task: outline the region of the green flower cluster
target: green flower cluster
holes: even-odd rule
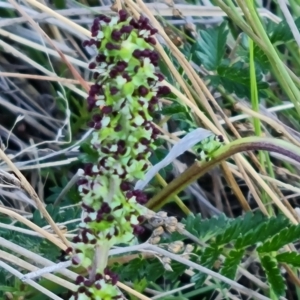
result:
[[[94,129],[91,141],[91,147],[97,151],[99,156],[98,162],[94,164],[87,164],[84,169],[84,174],[78,183],[82,201],[83,217],[79,227],[79,234],[72,240],[75,253],[72,260],[74,265],[83,267],[89,272],[89,280],[79,276],[77,280],[78,290],[71,299],[117,299],[123,298],[116,286],[117,276],[111,273],[103,263],[97,264],[97,255],[107,255],[108,249],[116,244],[133,242],[135,236],[143,231],[141,224],[143,220],[144,209],[141,205],[147,203],[147,197],[141,190],[133,190],[134,181],[142,179],[148,167],[148,158],[155,147],[154,142],[159,132],[152,123],[151,113],[155,110],[160,97],[169,93],[169,89],[162,85],[163,76],[155,71],[158,66],[159,57],[153,46],[156,41],[153,36],[157,31],[150,26],[147,18],[142,17],[138,20],[129,17],[125,11],[120,10],[117,17],[112,18],[102,15],[96,17],[91,29],[92,39],[85,42],[85,46],[95,46],[98,51],[96,58],[89,66],[93,73],[95,84],[91,86],[87,100],[88,108],[94,115],[88,125]],[[103,250],[99,254],[97,249]]]

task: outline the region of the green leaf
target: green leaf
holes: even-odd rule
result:
[[[207,247],[203,252],[202,256],[201,254],[200,264],[212,270],[215,263],[219,257],[222,252],[223,248],[217,248]],[[191,281],[191,282],[195,282],[195,287],[196,289],[202,287],[203,284],[207,276],[207,275],[201,272],[197,272],[192,276]]]
[[[223,266],[220,272],[223,275],[231,279],[234,279],[235,277],[238,266],[242,259],[244,252],[243,248],[242,250],[232,250],[226,258],[224,262]]]
[[[251,220],[257,223],[256,227],[252,222],[253,226],[250,223],[248,227],[252,229],[238,237],[235,244],[235,249],[242,249],[248,246],[254,245],[259,242],[263,242],[280,231],[283,227],[284,228],[289,225],[289,220],[285,216],[281,215],[276,216],[269,219],[264,218],[261,214],[262,219],[256,218],[256,220]]]
[[[230,221],[224,214],[218,215],[220,216],[215,216],[209,219],[202,219],[201,215],[199,214],[195,216],[188,216],[187,219],[183,219],[181,223],[185,224],[185,229],[200,239],[205,242],[209,240],[211,238],[224,231]]]
[[[289,243],[291,243],[299,239],[300,233],[300,225],[291,225],[290,227],[282,229],[280,232],[270,239],[268,240],[262,245],[257,248],[258,253],[265,253],[275,251],[277,251],[284,246]]]
[[[223,86],[226,91],[230,93],[235,93],[239,97],[243,98],[244,97],[250,97],[250,83],[249,68],[244,66],[243,62],[238,62],[233,65],[222,65],[217,68],[218,75],[212,75],[207,77],[211,80],[211,86],[218,87],[219,85]],[[262,90],[268,88],[268,83],[262,81],[262,73],[257,73],[257,86],[258,90]]]
[[[228,31],[226,28],[228,23],[222,23],[219,27],[209,28],[200,32],[201,39],[198,43],[198,49],[197,53],[202,63],[207,70],[216,70],[220,64],[224,55]]]
[[[187,111],[186,107],[180,104],[175,102],[170,105],[166,106],[162,108],[161,113],[164,115],[173,115],[179,113],[187,113]]]
[[[85,141],[81,146],[81,153],[83,153],[79,155],[79,161],[83,163],[93,163],[98,161],[99,155],[96,150],[91,147],[89,141]]]
[[[269,285],[270,285],[274,293],[277,297],[280,297],[285,295],[285,287],[286,289],[284,278],[282,274],[280,272],[276,259],[269,256],[262,256],[264,257],[260,257],[261,263],[265,271]]]
[[[152,155],[151,155],[150,159],[149,159],[152,165],[155,165],[165,158],[169,151],[163,148],[158,148],[154,150]],[[166,178],[168,172],[171,172],[173,168],[172,164],[170,164],[160,170],[159,173],[163,178]]]
[[[278,254],[276,257],[277,261],[281,263],[285,263],[291,265],[295,267],[300,267],[300,254],[295,252],[283,252],[285,253]]]
[[[259,73],[260,75],[261,73],[265,74],[269,72],[271,67],[270,63],[268,58],[264,52],[258,45],[254,43],[254,50],[253,48],[254,55],[255,67],[257,78]],[[246,34],[242,33],[241,38],[241,45],[237,50],[237,56],[247,64],[246,66],[249,74],[249,68],[248,70],[250,56],[249,55],[249,38]]]
[[[272,31],[270,35],[270,39],[272,43],[285,43],[294,40],[294,38],[289,25],[288,24],[285,20],[284,20],[277,24],[278,25],[274,26],[274,30]],[[299,31],[300,29],[300,17],[295,20],[295,24]]]

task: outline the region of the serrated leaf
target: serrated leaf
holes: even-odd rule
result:
[[[242,62],[238,62],[231,66],[227,65],[222,65],[217,68],[218,75],[212,75],[207,77],[211,80],[211,84],[215,87],[218,87],[219,85],[223,86],[226,91],[230,93],[235,93],[239,97],[243,98],[244,97],[250,97],[250,82],[249,69],[244,66]],[[257,88],[259,91],[268,88],[268,83],[262,81],[262,76],[259,72],[256,79],[257,81]]]
[[[201,39],[198,43],[198,49],[197,53],[202,63],[207,70],[216,70],[220,64],[222,60],[223,56],[225,52],[226,40],[227,40],[228,30],[226,29],[227,25],[226,23],[222,23],[219,27],[209,28],[200,32]]]
[[[289,25],[288,24],[285,20],[284,20],[277,24],[278,25],[274,26],[274,30],[272,31],[270,35],[270,39],[272,43],[280,43],[278,42],[285,43],[295,39],[294,38]],[[300,29],[300,18],[298,18],[295,20],[295,24],[299,31]]]
[[[285,263],[291,265],[295,267],[300,267],[300,254],[295,252],[283,252],[285,253],[278,254],[276,257],[277,261],[281,263]]]
[[[222,252],[223,248],[222,247],[218,248],[207,247],[203,252],[200,259],[200,264],[210,269],[212,269],[215,263],[219,257]],[[201,288],[203,284],[207,276],[207,275],[201,272],[196,272],[193,276],[192,275],[191,282],[195,282],[195,288]]]
[[[264,268],[267,278],[267,280],[272,289],[274,293],[277,297],[280,297],[285,295],[285,288],[286,288],[284,279],[283,275],[281,275],[276,259],[269,256],[262,256],[264,257],[260,257],[261,263],[263,268]]]
[[[289,220],[282,215],[270,218],[266,218],[261,214],[261,220],[257,219],[251,224],[249,224],[249,228],[254,228],[249,231],[245,233],[238,237],[235,244],[235,249],[241,249],[255,244],[259,242],[262,242],[266,240],[270,237],[275,235],[277,233],[283,228],[289,225]],[[256,221],[257,226],[254,225]]]
[[[262,49],[256,44],[254,44],[254,48],[253,50],[256,74],[257,75],[261,73],[265,74],[270,71],[270,66],[271,66],[268,58]],[[241,36],[241,45],[237,50],[237,54],[239,58],[240,59],[242,59],[247,65],[247,69],[249,65],[249,57],[250,59],[249,50],[249,38],[244,32]],[[249,69],[248,68],[248,73],[249,73]]]
[[[242,259],[244,252],[243,248],[242,250],[232,250],[226,258],[224,262],[223,266],[220,272],[220,273],[228,278],[233,279],[235,278],[236,273],[238,266]]]
[[[291,225],[290,227],[282,229],[281,231],[272,238],[268,240],[262,245],[257,248],[258,253],[266,253],[274,251],[278,251],[281,248],[289,243],[291,243],[299,239],[300,235],[300,225]]]
[[[211,238],[224,231],[230,221],[224,214],[218,215],[220,216],[215,216],[209,219],[202,219],[201,215],[199,214],[195,216],[188,216],[187,219],[182,220],[182,223],[185,224],[185,229],[196,236],[200,239],[205,242],[209,240]]]

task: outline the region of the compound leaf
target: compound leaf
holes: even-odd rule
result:
[[[282,229],[280,232],[268,240],[262,245],[257,248],[258,253],[265,253],[275,251],[277,251],[285,245],[289,243],[291,243],[299,239],[300,233],[300,226],[298,225],[291,225],[290,227]]]
[[[294,40],[294,38],[289,25],[288,24],[285,20],[284,20],[274,26],[274,30],[270,33],[270,39],[272,43],[285,43]],[[295,20],[295,24],[299,31],[300,29],[300,18],[298,18]]]
[[[278,215],[278,216],[270,218],[271,219],[262,220],[258,220],[257,218],[257,224],[259,225],[254,225],[253,227],[249,226],[248,228],[254,228],[249,231],[238,237],[238,238],[235,244],[235,248],[238,249],[242,249],[248,246],[254,245],[255,244],[259,242],[263,242],[264,241],[270,237],[275,235],[277,233],[283,228],[289,225],[289,220],[282,215]]]
[[[211,80],[211,84],[215,87],[218,87],[219,85],[223,86],[226,91],[230,93],[235,93],[239,97],[243,98],[244,97],[250,97],[250,83],[249,68],[244,66],[243,62],[238,62],[232,65],[227,65],[223,64],[218,67],[217,70],[218,75],[212,75],[207,77]],[[257,80],[257,87],[259,91],[268,88],[268,83],[263,81],[262,80],[262,76],[261,72],[256,74]]]
[[[276,257],[277,261],[281,263],[285,263],[291,265],[295,267],[300,267],[300,254],[295,252],[283,252],[285,253],[278,254]]]
[[[224,214],[218,215],[220,216],[215,216],[209,219],[202,219],[201,215],[199,214],[195,216],[188,216],[187,219],[181,221],[184,225],[185,223],[185,229],[203,241],[207,241],[211,238],[224,231],[227,226],[231,220],[227,218]]]
[[[203,252],[202,256],[201,254],[200,264],[210,269],[213,269],[213,267],[218,258],[221,253],[223,249],[224,248],[215,248],[207,247]],[[195,288],[200,288],[203,284],[207,276],[207,275],[201,272],[198,272],[191,278],[191,282],[195,282]]]
[[[201,39],[198,43],[198,49],[197,53],[202,63],[207,70],[216,70],[220,64],[222,60],[223,56],[225,52],[226,40],[227,40],[228,30],[226,29],[227,25],[226,23],[222,23],[219,27],[209,28],[200,32]]]
[[[267,256],[260,257],[261,263],[263,268],[264,268],[267,278],[268,282],[270,285],[273,291],[278,298],[285,295],[285,287],[286,289],[284,278],[281,274],[276,259],[266,255]]]
[[[228,256],[225,260],[222,268],[220,273],[225,276],[231,279],[234,279],[236,274],[237,269],[239,264],[242,259],[244,252],[244,250],[243,249],[239,250],[231,250]]]

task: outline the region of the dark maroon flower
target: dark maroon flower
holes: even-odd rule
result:
[[[88,182],[89,181],[85,178],[80,178],[77,182],[78,187],[80,185],[87,184]]]
[[[102,120],[102,115],[100,114],[94,114],[92,117],[93,121],[98,122]]]
[[[92,37],[96,37],[97,36],[99,31],[97,30],[91,30],[91,35]]]
[[[99,15],[97,15],[96,18],[100,21],[104,20],[106,17],[105,15],[101,14]]]
[[[128,73],[123,73],[122,77],[125,79],[126,79],[127,82],[130,82],[132,79],[131,75],[130,77]]]
[[[150,99],[149,103],[153,105],[157,104],[159,100],[158,97],[154,96]]]
[[[151,36],[152,35],[154,35],[159,32],[158,31],[156,28],[151,28],[150,31]]]
[[[140,223],[142,223],[147,219],[143,216],[138,216],[137,219]]]
[[[85,293],[86,289],[84,286],[82,286],[78,288],[77,292],[80,293]]]
[[[112,50],[119,50],[120,49],[120,45],[116,45],[112,43],[108,42],[105,47],[107,48],[105,49]]]
[[[96,41],[95,45],[97,49],[98,47],[98,50],[101,46],[101,41],[97,40],[99,41]]]
[[[126,194],[126,198],[129,199],[131,199],[134,195],[132,191],[128,191]]]
[[[95,62],[91,62],[88,67],[90,68],[88,69],[95,69],[97,65]]]
[[[139,28],[139,24],[133,19],[130,19],[132,20],[128,23],[131,25],[135,28],[138,29]]]
[[[74,256],[71,260],[73,265],[79,265],[79,261],[78,263],[75,258]],[[79,288],[78,291],[79,293]]]
[[[93,77],[94,80],[97,80],[100,74],[98,73],[100,72],[94,72]]]
[[[90,176],[92,175],[92,171],[93,165],[92,163],[87,163],[84,167],[84,171],[85,175]]]
[[[158,88],[157,95],[159,96],[168,95],[171,91],[169,87],[165,86],[161,86]]]
[[[140,29],[147,29],[148,27],[149,19],[142,15],[141,15],[138,21],[139,26],[140,24]]]
[[[133,228],[133,233],[136,235],[142,235],[140,234],[144,233],[145,230],[142,226],[138,225],[134,225]]]
[[[86,47],[90,45],[90,40],[84,40],[82,44],[83,47]]]
[[[119,21],[121,22],[123,22],[127,19],[128,15],[127,17],[127,12],[125,10],[121,10],[118,12],[119,16]]]
[[[139,142],[143,145],[149,145],[150,142],[147,138],[143,137],[141,138],[140,138]]]
[[[123,181],[120,185],[121,190],[124,191],[128,191],[130,188],[130,183],[125,181]]]
[[[91,222],[93,220],[88,216],[84,218],[84,222],[87,223]]]
[[[144,86],[140,86],[138,89],[139,95],[142,95],[140,96],[145,97],[149,92],[149,90]]]
[[[109,154],[110,153],[109,149],[105,148],[106,147],[101,147],[101,152],[105,154]]]
[[[80,276],[77,276],[75,283],[77,285],[79,285],[85,281],[83,280],[85,280],[83,276],[79,275]]]
[[[109,23],[111,20],[111,18],[107,16],[104,16],[102,20],[106,23]]]
[[[119,91],[119,89],[117,87],[113,86],[111,87],[110,88],[110,94],[112,95],[116,95]]]
[[[122,129],[122,127],[119,123],[114,129],[115,132],[120,132]]]
[[[106,60],[106,56],[103,54],[98,54],[96,57],[96,61],[99,63],[107,61]]]
[[[142,51],[138,49],[134,50],[132,55],[136,58],[139,59],[142,55]]]
[[[113,107],[111,106],[104,106],[101,111],[105,114],[109,114],[113,111]]]
[[[81,240],[78,236],[74,236],[76,237],[73,237],[72,241],[73,243],[77,243],[81,242]]]
[[[149,165],[147,163],[145,164],[144,165],[141,170],[144,172],[145,171],[148,169]],[[144,204],[147,203],[148,200],[146,198],[146,202],[141,203],[140,201],[140,204]],[[143,199],[144,201],[144,198]]]
[[[91,95],[101,94],[100,93],[102,89],[102,87],[100,85],[96,84],[92,85],[91,85],[89,93]]]
[[[112,78],[114,78],[118,75],[118,71],[114,69],[113,69],[109,72],[109,76]]]
[[[92,46],[96,44],[96,40],[94,39],[90,39],[89,46]]]
[[[95,122],[94,129],[98,130],[101,129],[102,125],[102,123],[101,122],[97,122],[96,124]]]
[[[113,31],[111,36],[113,40],[118,41],[121,39],[122,33],[121,31],[117,30],[113,30]]]
[[[135,28],[131,25],[124,25],[120,30],[121,33],[124,34],[122,33],[128,34],[132,33],[130,32]]]
[[[99,23],[95,23],[95,21],[91,28],[91,31],[99,31],[100,27]]]
[[[155,38],[151,36],[151,37],[144,38],[145,41],[150,44],[155,45],[156,45],[156,39]]]
[[[98,281],[103,279],[103,275],[99,273],[98,272],[95,276],[95,281]]]
[[[111,277],[111,281],[112,285],[116,285],[118,281],[118,275],[114,274],[112,274]]]
[[[155,73],[155,74],[158,78],[159,83],[160,82],[164,80],[164,76],[160,73]]]
[[[93,284],[94,283],[90,280],[86,280],[85,279],[84,284],[86,287],[91,287]]]
[[[99,290],[103,289],[102,288],[101,284],[97,282],[96,284],[95,282],[95,288]]]
[[[121,73],[122,72],[127,68],[128,64],[127,62],[123,61],[119,61],[116,63],[116,67],[115,67],[117,71]]]

